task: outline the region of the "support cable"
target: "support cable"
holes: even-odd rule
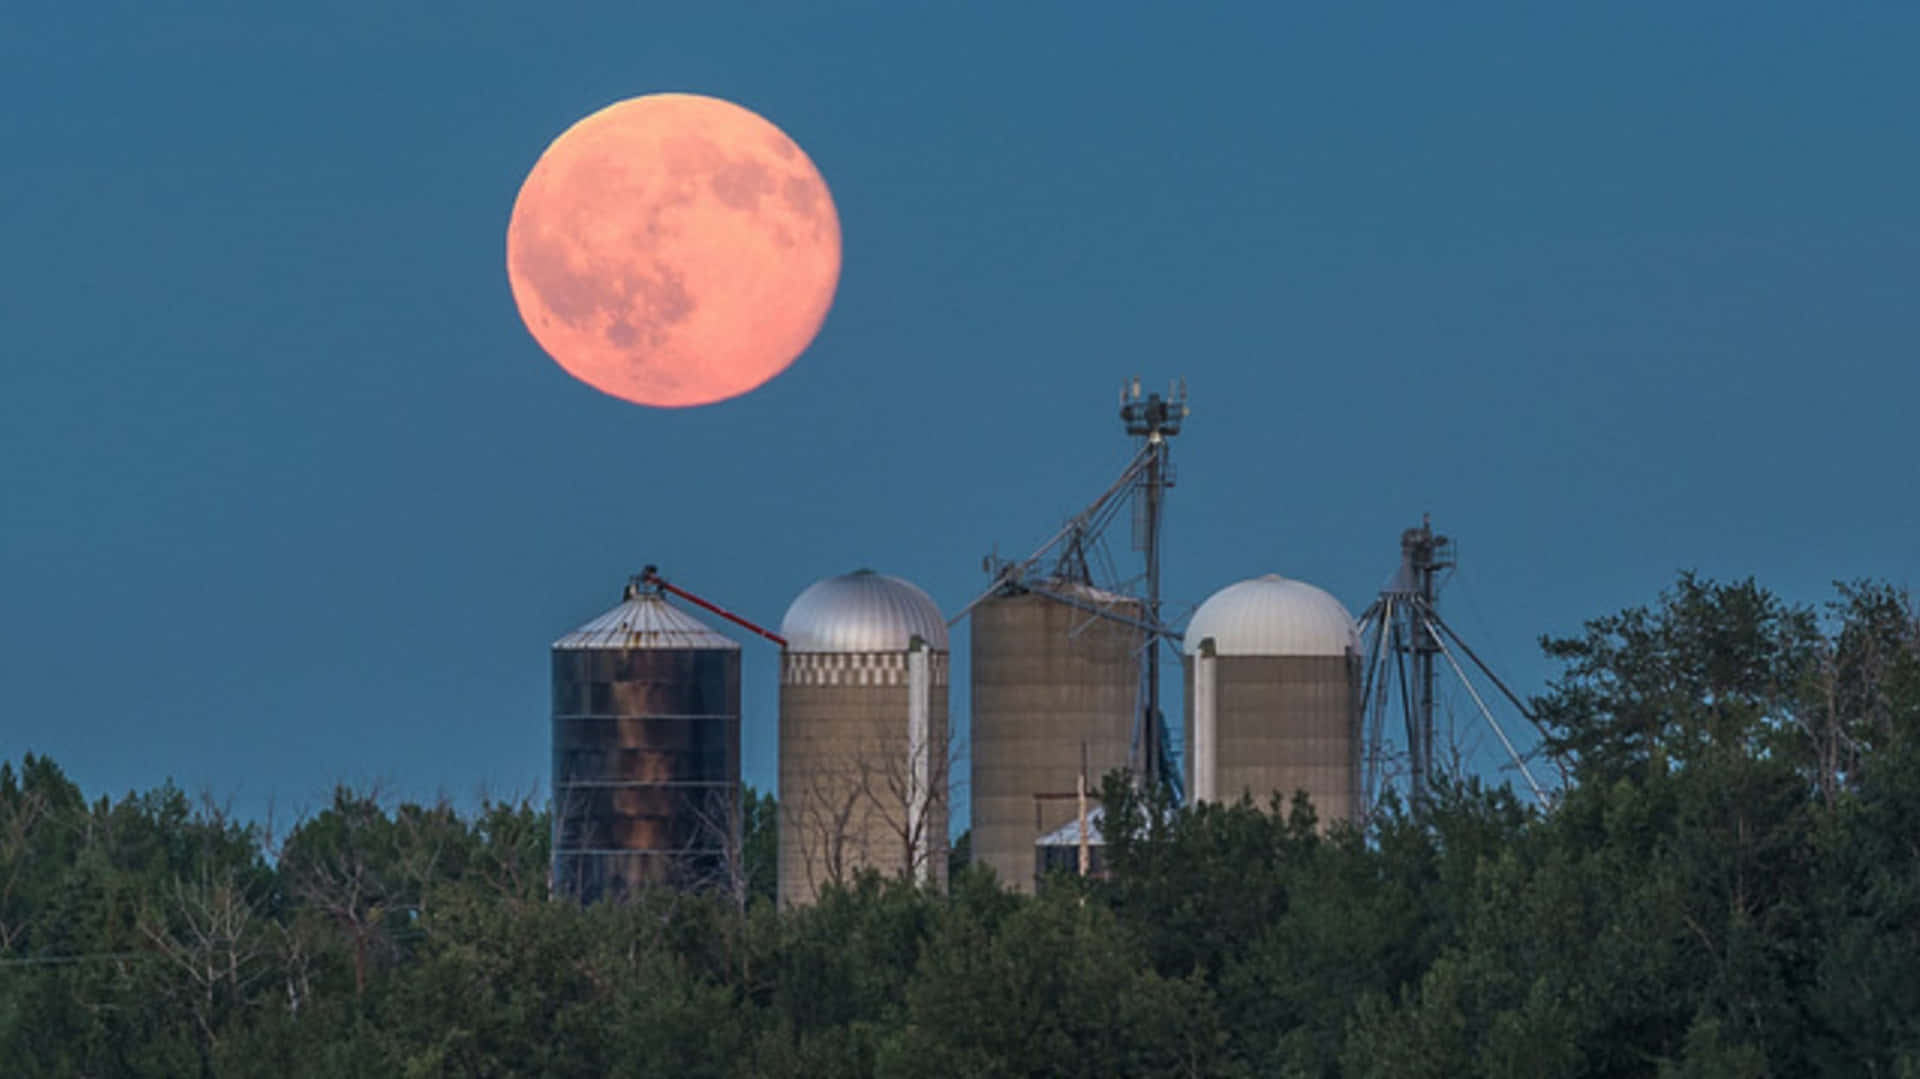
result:
[[[1449,625],[1436,612],[1428,612],[1435,625],[1458,645],[1462,651],[1493,683],[1525,719],[1544,735],[1544,731],[1531,711],[1519,698]]]
[[[1363,817],[1370,818],[1377,801],[1381,764],[1381,734],[1377,720],[1384,703],[1376,696],[1384,636],[1377,612],[1381,611],[1382,601],[1376,600],[1361,617],[1360,624],[1370,628],[1366,649],[1362,657],[1362,683],[1361,687],[1362,721],[1371,733],[1371,738],[1367,745],[1362,790],[1363,800]]]
[[[1441,651],[1480,711],[1483,717],[1496,734],[1542,807],[1550,807],[1550,801],[1515,748],[1513,744],[1486,704],[1442,637],[1436,631],[1433,636]],[[1422,618],[1432,629],[1432,620],[1422,612]]]
[[[1386,786],[1387,758],[1384,751],[1384,729],[1388,693],[1387,689],[1390,646],[1388,642],[1393,605],[1389,602],[1382,606],[1375,632],[1372,684],[1375,694],[1369,698],[1372,714],[1373,731],[1371,751],[1375,773],[1371,795],[1376,805],[1379,794]]]
[[[1405,657],[1406,649],[1402,640],[1402,626],[1397,620],[1391,623],[1393,639],[1392,651],[1402,700],[1407,705],[1405,719],[1411,756],[1411,784],[1412,802],[1416,804],[1424,803],[1427,783],[1426,764],[1421,759],[1415,712],[1409,692]]]

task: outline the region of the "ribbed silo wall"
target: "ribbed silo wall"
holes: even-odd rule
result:
[[[1228,804],[1249,793],[1258,807],[1266,809],[1275,791],[1288,803],[1296,790],[1306,790],[1321,826],[1353,817],[1360,807],[1361,726],[1355,661],[1350,656],[1221,656],[1216,659],[1216,695],[1217,799]],[[1185,748],[1190,761],[1194,755],[1194,656],[1185,656]]]
[[[871,868],[890,878],[910,874],[909,849],[920,852],[926,880],[937,888],[945,887],[948,816],[948,655],[942,652],[929,653],[928,739],[917,759],[909,742],[910,697],[907,652],[861,654],[789,653],[784,656],[780,694],[778,879],[781,906],[811,903],[828,883],[850,883],[859,870]],[[909,804],[916,764],[923,761],[928,800],[923,811],[914,812]]]
[[[585,902],[624,896],[641,886],[658,884],[686,888],[725,885],[729,872],[728,858],[738,849],[740,753],[740,674],[738,650],[556,649],[553,653],[553,712],[554,886],[556,893]]]
[[[972,847],[974,859],[991,867],[1003,884],[1030,894],[1035,889],[1036,840],[1076,818],[1076,803],[1070,799],[1035,800],[1035,794],[1068,795],[1076,790],[1085,745],[1089,788],[1096,794],[1106,772],[1128,765],[1138,685],[1139,630],[1048,597],[1028,594],[990,598],[971,612],[971,727],[969,752]],[[1121,616],[1140,618],[1138,603],[1114,605]]]

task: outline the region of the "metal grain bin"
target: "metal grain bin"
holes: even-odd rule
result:
[[[948,816],[948,637],[940,613],[928,595],[904,580],[863,570],[814,583],[791,604],[780,629],[788,644],[783,656],[780,693],[779,892],[782,906],[810,903],[828,883],[845,883],[866,867],[940,887],[945,883]]]
[[[1352,817],[1360,808],[1361,722],[1356,629],[1351,615],[1333,596],[1305,582],[1269,575],[1236,583],[1214,594],[1195,612],[1184,634],[1188,791],[1192,801],[1233,801],[1248,793],[1264,809],[1275,792],[1287,799],[1304,789],[1323,824]]]
[[[662,885],[690,889],[727,885],[739,845],[740,751],[740,647],[651,591],[629,584],[623,603],[554,643],[552,650],[553,724],[553,884],[556,894],[586,902],[622,898],[641,886]]]
[[[997,596],[980,603],[971,613],[971,770],[972,846],[975,860],[990,866],[1003,884],[1028,893],[1034,889],[1035,841],[1074,821],[1076,788],[1084,756],[1090,789],[1096,793],[1106,772],[1127,766],[1139,693],[1138,657],[1146,636],[1141,629],[1102,614],[1139,622],[1143,608],[1138,600],[1071,582],[1046,581],[1038,589]]]

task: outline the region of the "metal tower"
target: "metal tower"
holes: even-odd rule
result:
[[[1143,552],[1145,564],[1144,596],[1146,621],[1156,629],[1144,645],[1141,667],[1141,706],[1136,718],[1134,770],[1150,786],[1171,781],[1177,786],[1167,750],[1170,739],[1159,705],[1161,684],[1159,640],[1166,636],[1161,620],[1161,529],[1165,490],[1173,484],[1167,439],[1180,433],[1182,424],[1188,413],[1184,380],[1170,387],[1166,400],[1155,394],[1144,395],[1138,376],[1123,390],[1120,413],[1127,435],[1143,440],[1138,457],[1146,462],[1137,484],[1134,548]]]
[[[1180,786],[1178,771],[1170,767],[1170,739],[1159,703],[1161,680],[1160,642],[1181,636],[1161,621],[1161,542],[1166,490],[1174,485],[1168,439],[1179,434],[1190,411],[1184,379],[1172,382],[1166,395],[1145,392],[1137,375],[1122,386],[1119,412],[1126,433],[1140,441],[1133,457],[1109,487],[1025,558],[1017,560],[988,559],[985,565],[993,580],[987,589],[949,619],[948,626],[956,625],[990,597],[1027,592],[1142,631],[1139,661],[1139,683],[1129,767],[1144,783]],[[1143,572],[1122,580],[1106,563],[1103,540],[1123,507],[1133,506],[1132,549],[1143,554]],[[1049,586],[1059,580],[1097,586],[1138,601],[1139,618]]]
[[[1366,736],[1363,784],[1365,812],[1370,813],[1385,785],[1393,780],[1393,755],[1387,748],[1389,703],[1397,695],[1404,743],[1408,797],[1415,805],[1425,800],[1443,768],[1435,753],[1436,713],[1439,663],[1446,662],[1540,804],[1550,801],[1474,683],[1460,657],[1464,657],[1530,723],[1534,719],[1524,703],[1441,616],[1437,600],[1443,573],[1456,565],[1455,549],[1449,537],[1435,534],[1425,516],[1420,525],[1402,532],[1400,566],[1376,600],[1359,618],[1362,636],[1362,707]]]

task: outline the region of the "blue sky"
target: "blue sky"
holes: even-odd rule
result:
[[[1188,378],[1194,403],[1170,508],[1166,590],[1177,612],[1231,581],[1270,570],[1320,583],[1359,611],[1393,568],[1398,532],[1428,510],[1464,556],[1444,599],[1457,624],[1526,691],[1551,675],[1533,639],[1652,596],[1685,567],[1818,601],[1834,577],[1913,582],[1920,507],[1913,494],[1920,168],[1920,9],[1909,5],[1235,5],[1191,12],[1164,5],[490,5],[25,3],[0,8],[0,320],[0,757],[50,753],[91,790],[143,789],[169,777],[256,814],[314,805],[338,779],[417,796],[528,793],[546,782],[547,643],[610,604],[642,563],[771,624],[814,578],[866,565],[913,579],[952,611],[981,587],[980,556],[1027,550],[1113,475],[1129,454],[1113,410],[1122,377]],[[820,338],[790,371],[750,397],[703,410],[641,410],[580,386],[544,357],[519,324],[504,276],[504,228],[518,184],[548,141],[581,115],[626,96],[669,89],[723,96],[763,113],[807,149],[836,195],[847,247],[839,296]],[[746,778],[773,780],[774,656],[746,642]]]

